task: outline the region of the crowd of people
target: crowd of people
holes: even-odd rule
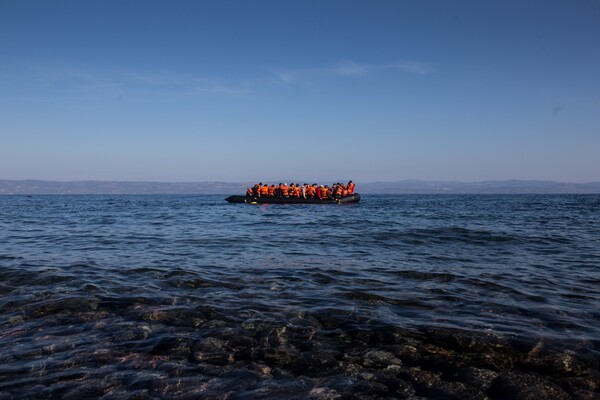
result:
[[[287,183],[279,183],[279,185],[258,183],[252,187],[247,189],[246,196],[251,197],[262,197],[266,196],[277,197],[290,197],[305,198],[328,199],[337,199],[354,193],[355,185],[351,180],[347,184],[335,183],[331,186],[325,185],[310,184],[304,183],[303,185],[292,183],[288,185]]]

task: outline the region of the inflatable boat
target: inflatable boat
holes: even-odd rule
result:
[[[226,198],[225,200],[230,203],[266,204],[336,204],[355,203],[360,201],[361,196],[357,193],[350,195],[344,196],[338,199],[323,199],[313,198],[291,197],[282,197],[266,196],[258,197],[238,195],[233,195]]]

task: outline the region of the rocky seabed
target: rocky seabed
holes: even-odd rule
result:
[[[3,304],[3,315],[0,321],[0,400],[28,398],[173,399],[376,399],[380,398],[433,399],[598,399],[600,380],[598,353],[550,341],[509,338],[493,332],[473,332],[433,326],[410,330],[382,323],[351,311],[338,309],[290,310],[276,317],[266,312],[248,310],[237,312],[213,306],[186,305],[181,299],[161,300],[138,298],[131,299],[73,297],[34,303],[14,301]]]

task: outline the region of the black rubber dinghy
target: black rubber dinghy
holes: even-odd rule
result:
[[[344,196],[339,199],[326,199],[287,197],[277,197],[269,196],[257,197],[238,195],[233,195],[226,198],[225,200],[230,203],[266,204],[336,204],[355,203],[360,201],[361,197],[357,192],[355,194]]]

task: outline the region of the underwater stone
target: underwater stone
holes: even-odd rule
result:
[[[454,376],[459,380],[472,386],[483,391],[484,391],[490,388],[494,379],[495,379],[499,376],[498,372],[486,369],[473,367],[464,367],[457,371]]]
[[[495,380],[487,393],[492,397],[509,398],[517,400],[537,400],[542,399],[567,400],[571,398],[561,387],[542,377],[537,376],[533,374],[524,374],[513,372],[501,375]]]
[[[310,400],[336,400],[342,398],[340,394],[335,390],[330,388],[324,387],[316,387],[311,390],[308,394],[306,398]]]
[[[208,353],[200,351],[193,353],[193,359],[199,362],[212,364],[217,365],[221,365],[232,364],[235,362],[235,358],[233,354],[225,352],[212,352]]]
[[[389,352],[380,350],[373,350],[368,352],[364,355],[363,366],[371,368],[382,368],[386,367],[390,365],[395,365],[402,366],[402,361],[393,354]]]
[[[398,357],[402,360],[409,363],[413,363],[420,359],[421,355],[420,351],[419,351],[415,345],[409,344],[400,344],[398,345],[390,345],[386,346],[386,349],[394,353]]]
[[[208,337],[193,345],[193,351],[202,351],[209,352],[222,351],[226,343],[225,341],[219,338],[213,337]]]
[[[264,350],[264,357],[265,361],[272,363],[281,367],[291,367],[301,361],[301,357],[299,357],[299,353],[294,349],[288,346],[280,346],[276,348],[269,348]]]
[[[250,365],[251,370],[256,372],[260,375],[261,375],[265,377],[270,377],[271,375],[271,367],[268,366],[260,363],[252,362]]]

